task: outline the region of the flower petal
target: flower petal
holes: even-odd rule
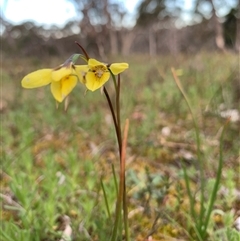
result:
[[[72,74],[73,70],[72,66],[67,66],[69,67],[60,67],[56,69],[53,69],[52,72],[52,80],[55,81],[59,81],[63,78],[71,74]]]
[[[58,102],[62,102],[66,96],[70,95],[69,94],[73,89],[76,85],[78,81],[77,77],[75,76],[69,76],[64,78],[60,81],[54,82],[52,82],[51,87],[51,91],[54,97]]]
[[[101,87],[102,86],[107,82],[110,77],[110,72],[106,72],[100,77],[102,78],[97,78],[94,72],[87,72],[86,77],[86,86],[89,90],[94,91]]]
[[[76,74],[78,77],[80,82],[84,84],[85,84],[86,80],[85,81],[85,76],[89,69],[88,65],[76,65],[74,66]]]
[[[54,97],[58,102],[62,102],[63,100],[61,90],[61,82],[59,81],[57,82],[52,82],[51,85],[51,90],[52,94]]]
[[[129,67],[128,63],[114,63],[110,65],[110,69],[113,74],[116,75],[122,72],[128,68]]]
[[[35,88],[47,85],[52,82],[51,77],[51,75],[52,69],[42,69],[33,72],[27,75],[23,78],[21,82],[22,86],[22,87],[32,89],[30,88]]]
[[[62,81],[61,79],[62,86],[62,90],[61,88],[62,94],[62,96],[63,100],[66,96],[70,95],[69,94],[77,84],[78,80],[77,76],[68,76],[70,77],[65,77]]]
[[[88,61],[88,64],[89,68],[92,68],[96,66],[103,65],[105,66],[106,65],[100,62],[95,59],[90,58]]]

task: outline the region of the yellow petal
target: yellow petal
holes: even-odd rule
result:
[[[62,94],[63,100],[66,96],[70,95],[69,94],[77,84],[78,80],[79,79],[75,76],[68,76],[70,77],[65,77],[62,81],[61,79],[62,86],[62,90],[61,88]]]
[[[62,102],[66,96],[70,95],[69,94],[76,85],[78,80],[76,76],[69,76],[64,78],[60,81],[54,82],[52,82],[51,87],[51,91],[54,97],[58,102]]]
[[[130,66],[126,63],[114,63],[110,65],[110,69],[113,74],[116,75],[122,72],[128,68]]]
[[[91,59],[91,57],[88,61],[88,64],[89,68],[92,68],[99,65],[106,65],[100,62],[95,59]]]
[[[55,81],[59,81],[63,78],[70,75],[71,73],[72,75],[73,70],[72,66],[67,66],[69,67],[60,67],[56,69],[53,69],[52,72],[52,80]]]
[[[76,75],[77,75],[80,82],[84,84],[85,84],[86,80],[85,82],[85,76],[89,69],[88,65],[75,65],[74,69],[75,68]]]
[[[61,90],[61,82],[59,81],[57,82],[52,82],[51,85],[51,90],[52,94],[54,97],[58,102],[62,102],[63,100]]]
[[[42,69],[33,72],[27,75],[23,78],[21,83],[23,88],[35,88],[47,85],[47,84],[51,83],[51,75],[52,69]]]
[[[108,80],[110,76],[110,72],[106,72],[100,77],[102,78],[97,78],[95,74],[96,73],[90,72],[89,71],[86,75],[86,86],[89,90],[94,91],[96,90],[105,84]]]

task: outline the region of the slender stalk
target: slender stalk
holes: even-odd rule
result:
[[[105,202],[106,206],[109,219],[111,218],[111,216],[108,202],[106,193],[104,185],[102,181],[102,178],[101,180],[101,186],[103,191],[104,197]]]
[[[127,119],[125,123],[124,132],[124,134],[122,146],[121,163],[121,179],[123,179],[122,183],[123,187],[123,209],[124,221],[124,225],[125,231],[126,241],[129,241],[130,239],[129,229],[128,218],[128,210],[127,201],[126,188],[125,175],[125,171],[126,155],[127,141],[129,126],[129,120]]]
[[[197,219],[194,207],[194,197],[192,196],[189,184],[189,178],[187,175],[187,173],[185,167],[184,168],[184,173],[185,179],[187,186],[187,190],[190,201],[190,207],[191,213],[193,217],[195,222],[198,223],[198,221],[199,221],[201,225],[201,221],[203,209],[204,199],[203,186],[204,188],[203,175],[203,170],[202,164],[200,167],[201,191],[201,201],[200,203],[201,207],[201,211],[199,219],[200,220]],[[176,84],[180,91],[183,96],[183,97],[187,104],[189,110],[191,114],[194,126],[196,132],[197,152],[198,159],[200,163],[200,165],[202,163],[201,159],[200,150],[200,141],[198,128],[193,114],[192,109],[188,100],[187,96],[184,91],[173,67],[172,69],[172,73]]]
[[[117,230],[120,224],[121,218],[122,207],[123,201],[125,182],[125,166],[121,160],[120,164],[119,183],[119,189],[116,206],[116,213],[114,226],[112,234],[111,241],[115,241],[117,238]]]
[[[117,195],[118,193],[118,187],[117,178],[114,166],[112,163],[112,171],[114,179],[114,182]]]
[[[121,187],[120,189],[121,185],[121,183],[120,181],[119,187],[119,191],[117,200],[116,205],[116,213],[114,225],[112,235],[110,240],[112,241],[116,241],[117,237],[117,231],[118,229],[121,216],[122,200],[121,191],[122,193]]]
[[[126,241],[129,241],[130,239],[129,231],[128,218],[128,213],[127,200],[126,189],[125,170],[126,149],[127,145],[127,139],[129,127],[129,120],[127,119],[125,124],[124,131],[124,136],[123,141],[122,141],[120,146],[119,147],[120,159],[120,163],[122,170],[122,174],[121,178],[123,178],[123,201],[122,199],[123,205],[124,227],[125,231]],[[120,101],[120,96],[121,82],[120,75],[119,73],[118,78],[116,93],[116,113],[118,126],[119,132],[119,139],[122,140],[121,130]],[[115,77],[114,75],[114,79],[115,81]]]
[[[89,57],[87,53],[83,47],[76,41],[75,42],[80,48],[86,57],[87,60],[89,60]]]
[[[118,130],[119,134],[119,138],[121,141],[119,148],[120,158],[121,160],[122,150],[122,141],[121,126],[120,110],[120,86],[121,88],[120,82],[121,84],[120,79],[120,73],[118,76],[118,81],[116,95],[116,113],[118,126],[119,132]]]
[[[112,235],[110,241],[116,241],[117,238],[118,228],[120,228],[120,237],[122,237],[122,208],[124,215],[124,223],[126,238],[127,241],[129,241],[128,218],[126,190],[125,177],[125,162],[126,152],[127,138],[129,125],[129,121],[127,119],[125,124],[124,133],[124,141],[122,142],[121,124],[120,113],[120,73],[118,76],[118,84],[115,77],[111,71],[109,67],[109,70],[113,79],[116,95],[116,101],[115,112],[112,103],[112,102],[106,89],[104,85],[103,90],[105,95],[110,109],[113,120],[118,143],[119,151],[120,166],[119,181],[119,189],[117,186],[117,181],[114,166],[112,166],[113,171],[114,175],[114,180],[116,188],[117,194],[116,211],[115,216],[115,220]],[[101,179],[101,184],[107,208],[108,215],[110,216],[110,212],[107,197],[104,186]],[[89,60],[89,56],[83,47],[76,41],[75,42],[80,48],[84,54],[87,60]],[[124,144],[124,149],[121,148]],[[116,115],[115,113],[116,110]]]
[[[112,235],[110,240],[113,241],[114,241],[117,239],[117,235],[118,229],[120,223],[121,217],[122,204],[123,196],[123,188],[124,184],[123,183],[122,184],[123,180],[121,177],[122,175],[121,170],[121,166],[120,168],[120,177],[118,194],[116,205],[115,221],[114,224]],[[119,128],[116,117],[111,100],[107,91],[105,87],[103,87],[104,93],[107,99],[110,110],[113,118],[115,130],[117,137],[119,149],[119,151],[121,154],[120,149],[122,145],[120,137],[122,136],[118,134],[121,132],[121,127]]]
[[[117,92],[117,88],[118,88],[115,76],[110,69],[109,67],[110,74],[111,72],[111,77],[112,77],[114,84],[116,94]]]
[[[116,80],[114,75],[112,75],[115,84],[116,96],[116,117],[112,105],[112,104],[105,87],[104,88],[104,92],[107,98],[111,111],[114,121],[115,129],[118,141],[120,161],[119,185],[119,189],[117,201],[116,206],[116,214],[114,226],[112,234],[111,241],[115,241],[117,237],[117,230],[122,221],[121,220],[122,214],[121,216],[121,211],[123,208],[123,215],[124,227],[126,239],[126,241],[130,240],[128,220],[127,196],[126,194],[125,171],[126,148],[127,144],[127,138],[129,126],[129,120],[127,119],[125,124],[124,133],[124,138],[122,143],[122,139],[121,130],[120,107],[120,75],[118,75],[118,82],[116,85]]]
[[[120,142],[118,142],[119,146],[119,152],[120,160],[121,162],[121,158],[122,142],[121,125],[120,112],[120,87],[121,89],[120,82],[120,73],[118,76],[118,83],[117,83],[115,75],[112,73],[110,69],[109,70],[111,74],[112,79],[113,79],[116,95],[116,119],[118,127],[118,132],[117,134]]]
[[[187,173],[186,167],[183,164],[184,179],[186,184],[187,192],[190,202],[190,212],[194,220],[195,222],[196,220],[196,213],[194,207],[194,198],[191,193],[190,184],[189,177]]]
[[[121,140],[119,134],[119,130],[117,121],[113,107],[111,100],[108,93],[105,86],[104,88],[103,86],[103,90],[108,102],[109,107],[111,112],[114,123],[115,130],[117,137],[118,143],[119,149],[121,145]]]
[[[225,124],[224,124],[220,139],[219,154],[219,161],[218,165],[217,174],[213,189],[211,194],[209,206],[207,210],[207,211],[204,228],[203,230],[203,234],[202,238],[205,239],[207,233],[207,229],[210,218],[211,213],[216,199],[217,193],[219,186],[221,178],[222,173],[223,161],[223,139],[225,131],[230,120],[229,118]]]
[[[224,135],[227,125],[229,122],[229,120],[226,122],[223,128],[220,139],[219,163],[218,164],[217,175],[216,180],[214,184],[213,190],[211,194],[210,201],[208,208],[206,212],[206,218],[204,219],[205,210],[204,209],[204,190],[205,184],[203,172],[203,163],[201,158],[200,147],[200,141],[199,132],[195,119],[193,115],[192,109],[189,102],[187,97],[182,87],[181,86],[180,80],[178,79],[174,69],[172,67],[172,72],[176,83],[185,100],[186,101],[192,117],[196,133],[197,148],[198,158],[200,162],[200,167],[201,189],[201,200],[200,202],[201,208],[198,226],[197,229],[199,233],[201,240],[205,240],[207,233],[207,229],[212,211],[216,198],[221,178],[223,163],[223,139]],[[188,188],[188,193],[189,199],[193,201],[192,196],[190,192],[189,185],[189,179],[187,175],[185,167],[184,168],[185,182],[186,180]],[[194,203],[190,202],[191,209],[193,212],[194,208],[194,206],[193,208]],[[197,221],[195,216],[194,218],[196,222]]]

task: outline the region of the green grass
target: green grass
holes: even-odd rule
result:
[[[73,233],[72,240],[110,240],[115,207],[116,193],[111,167],[113,163],[118,171],[117,145],[111,118],[104,95],[99,91],[85,94],[85,87],[78,85],[71,94],[68,110],[64,111],[63,104],[57,110],[49,86],[32,90],[25,90],[20,87],[20,81],[24,75],[39,68],[56,66],[65,60],[50,59],[41,61],[32,59],[10,60],[6,59],[2,66],[1,149],[1,164],[2,168],[1,179],[2,211],[1,215],[2,229],[0,235],[2,240],[47,241],[60,239],[62,233],[57,230],[59,216],[66,215],[70,217]],[[132,240],[142,240],[151,234],[155,240],[170,240],[170,237],[185,240],[196,240],[193,228],[190,215],[188,199],[181,162],[186,164],[190,180],[190,188],[198,197],[199,185],[199,176],[194,127],[187,106],[175,84],[171,72],[171,67],[175,68],[191,103],[199,127],[204,159],[204,171],[207,183],[206,195],[211,191],[212,181],[215,177],[219,154],[219,132],[226,120],[219,116],[219,107],[223,105],[225,109],[236,109],[240,105],[236,85],[239,78],[237,56],[232,54],[200,53],[194,56],[160,56],[154,60],[145,56],[117,57],[113,62],[129,62],[131,68],[122,75],[122,93],[121,97],[122,119],[130,118],[127,164],[127,184],[130,216],[129,220]],[[217,197],[213,213],[220,213],[219,219],[211,215],[208,233],[208,240],[238,240],[239,233],[232,227],[239,202],[234,194],[237,188],[238,174],[239,122],[230,122],[223,141],[224,161],[221,190]],[[109,219],[101,186],[101,178],[105,187],[112,217]],[[7,203],[4,197],[11,197],[18,205]],[[166,126],[170,131],[170,135],[163,135],[162,130]],[[112,86],[108,82],[106,86],[113,94]]]

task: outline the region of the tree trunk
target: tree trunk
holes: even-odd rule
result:
[[[223,31],[223,27],[219,20],[217,16],[215,6],[214,8],[213,0],[210,0],[210,2],[212,6],[212,18],[215,30],[215,41],[216,45],[220,50],[225,51],[225,44]]]
[[[113,29],[109,29],[110,39],[110,46],[111,54],[116,55],[118,54],[118,45],[117,32],[112,28]]]
[[[168,42],[169,48],[171,55],[176,56],[179,52],[179,43],[178,41],[179,33],[177,33],[177,29],[173,27],[174,28],[169,29],[168,32],[169,30],[169,35],[170,37]]]
[[[135,34],[133,30],[123,30],[122,28],[121,33],[121,37],[122,47],[121,54],[124,56],[128,56],[130,53],[130,49],[132,45],[132,43],[135,37]]]
[[[238,14],[237,20],[237,24],[236,28],[237,26],[236,32],[235,47],[236,50],[239,54],[240,52],[240,17],[239,19],[240,13],[240,8],[239,10],[240,4],[240,0],[239,1],[238,7],[238,11],[237,16]]]
[[[153,27],[150,27],[149,32],[149,55],[152,57],[156,56],[157,52],[156,36],[156,32],[155,32]]]

